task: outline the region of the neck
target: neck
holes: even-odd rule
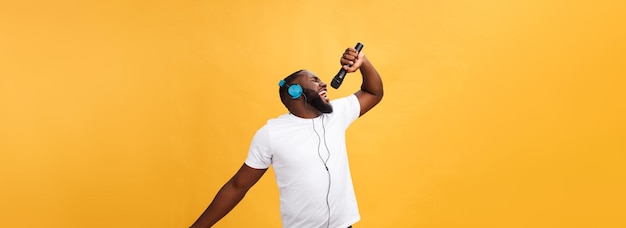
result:
[[[321,115],[323,113],[322,112],[307,103],[307,104],[302,105],[302,104],[289,107],[288,108],[289,112],[294,115],[299,117],[308,119],[315,118]]]

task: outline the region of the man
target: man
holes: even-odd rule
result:
[[[349,74],[359,69],[363,78],[361,89],[352,95],[329,102],[327,95],[327,85],[311,72],[304,70],[297,71],[279,82],[279,92],[282,102],[289,112],[267,122],[254,136],[245,162],[236,174],[222,187],[208,207],[192,226],[193,228],[210,227],[232,210],[245,194],[263,175],[271,164],[274,168],[275,174],[280,193],[281,217],[283,228],[346,228],[360,220],[357,204],[348,163],[345,141],[345,131],[352,122],[378,104],[383,96],[383,87],[380,75],[364,54],[352,48],[347,48],[339,61]]]

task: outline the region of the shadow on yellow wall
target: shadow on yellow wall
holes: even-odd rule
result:
[[[185,227],[191,224],[208,204],[217,191],[242,163],[253,134],[266,120],[286,112],[277,98],[277,81],[295,70],[307,68],[328,82],[337,70],[341,51],[359,41],[364,43],[367,55],[383,76],[387,95],[381,104],[354,124],[348,131],[348,147],[362,220],[354,227],[624,227],[626,146],[625,63],[624,3],[617,1],[587,2],[545,1],[504,2],[500,1],[332,1],[310,2],[282,1],[191,1],[173,2],[133,1],[95,2],[91,1],[7,2],[0,7],[0,182],[0,227]],[[279,227],[278,194],[271,169],[236,209],[215,227]],[[356,91],[361,79],[349,75],[341,88],[328,93],[334,99]]]

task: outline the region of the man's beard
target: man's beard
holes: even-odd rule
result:
[[[331,113],[333,112],[333,108],[330,103],[325,103],[321,97],[316,91],[308,89],[304,89],[305,96],[307,103],[308,103],[312,106],[318,110],[323,113]]]

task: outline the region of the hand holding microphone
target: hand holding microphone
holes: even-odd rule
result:
[[[331,86],[336,89],[338,89],[346,75],[347,71],[344,68],[346,65],[349,69],[356,62],[359,55],[363,47],[362,43],[357,43],[354,49],[355,50],[348,49],[345,51],[342,57],[341,62],[343,65],[342,67],[337,74],[333,79],[331,83]]]

